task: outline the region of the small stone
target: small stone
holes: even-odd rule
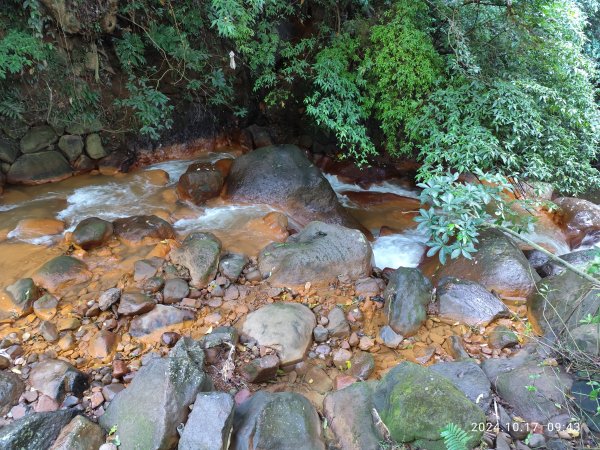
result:
[[[110,288],[102,293],[98,300],[98,303],[101,310],[104,311],[108,310],[112,305],[119,301],[121,294],[121,289],[115,288]]]
[[[8,357],[1,355],[0,356],[0,370],[2,370],[7,369],[10,365],[10,360]]]
[[[119,315],[129,316],[138,315],[146,313],[152,310],[156,305],[152,297],[141,293],[122,293],[121,300],[117,311]]]
[[[205,317],[205,322],[211,324],[217,324],[221,321],[222,317],[220,313],[216,312],[210,314]]]
[[[373,340],[369,337],[368,336],[364,336],[360,338],[359,345],[358,345],[361,350],[366,351],[367,351],[372,348],[375,344]]]
[[[329,312],[328,317],[329,323],[327,327],[329,331],[329,335],[332,337],[343,338],[350,336],[350,327],[347,321],[343,310],[339,307],[335,307]]]
[[[18,357],[23,355],[24,354],[24,350],[22,346],[17,344],[10,346],[4,350],[4,352],[10,359],[14,360]]]
[[[530,434],[528,440],[528,446],[531,448],[536,448],[545,447],[546,443],[546,440],[542,434]]]
[[[166,332],[161,335],[161,340],[165,345],[169,347],[169,348],[174,346],[178,341],[181,337],[181,335],[175,332]]]
[[[224,296],[224,301],[230,301],[237,300],[239,297],[239,291],[237,287],[238,286],[232,285],[225,289]]]
[[[126,361],[115,359],[117,360],[113,360],[112,367],[113,371],[112,375],[116,378],[120,378],[124,376],[125,374],[129,373],[130,370],[126,362]]]
[[[58,300],[53,296],[49,294],[45,294],[33,303],[33,309],[36,316],[42,320],[47,321],[52,319],[56,315],[57,311]]]
[[[353,353],[348,350],[343,349],[339,349],[334,352],[333,356],[333,360],[334,364],[338,367],[344,368],[344,370],[347,366],[347,362],[352,358],[352,354]]]
[[[491,347],[497,349],[501,349],[509,347],[513,347],[519,344],[519,340],[517,335],[509,328],[503,325],[499,325],[490,332],[488,342]]]
[[[107,330],[100,330],[90,341],[88,347],[88,352],[91,358],[106,359],[115,351],[118,341],[117,335]]]
[[[144,291],[148,293],[156,293],[160,291],[163,287],[165,282],[163,278],[159,276],[155,276],[147,279],[139,283],[140,288]]]
[[[109,402],[112,401],[115,396],[124,389],[126,389],[124,385],[120,383],[113,383],[107,385],[102,388],[102,394],[105,400]]]
[[[39,331],[43,338],[48,342],[55,342],[59,339],[59,334],[56,325],[51,322],[45,321],[40,324]]]
[[[279,366],[279,358],[275,355],[269,355],[256,359],[242,367],[240,371],[245,380],[252,383],[259,383],[267,381],[276,377]]]
[[[369,353],[363,352],[358,352],[351,358],[350,363],[350,368],[348,374],[360,380],[364,380],[368,379],[375,369],[375,361],[373,355]]]
[[[153,261],[149,260],[139,260],[134,263],[134,281],[138,282],[143,281],[155,276],[157,274],[158,270],[157,264]]]
[[[70,317],[66,318],[62,318],[57,321],[57,327],[59,331],[76,330],[81,326],[81,321],[78,319],[74,317]]]
[[[234,400],[237,406],[241,404],[247,400],[252,396],[252,392],[249,389],[245,388],[237,392],[234,397]]]
[[[465,349],[463,345],[462,339],[457,335],[453,335],[449,337],[449,352],[452,357],[456,360],[467,359],[471,357]]]
[[[249,259],[245,256],[240,254],[228,254],[221,258],[219,265],[219,270],[223,275],[233,282],[237,281],[244,267],[247,263]]]
[[[10,413],[13,418],[13,419],[17,420],[22,418],[23,417],[24,417],[27,412],[27,407],[19,404],[11,408]]]
[[[85,313],[85,317],[91,318],[96,317],[100,315],[101,311],[98,305],[99,304],[93,304]]]
[[[328,336],[328,329],[321,325],[318,325],[314,328],[313,333],[313,337],[315,342],[320,343],[324,342],[327,340]]]
[[[92,409],[95,409],[104,403],[105,400],[103,395],[102,392],[94,392],[90,398],[90,405]]]
[[[353,332],[350,336],[348,340],[348,344],[352,347],[356,347],[359,344],[360,340],[357,333],[355,332]]]
[[[334,390],[340,390],[358,381],[355,377],[347,375],[339,375],[335,378],[334,383]]]
[[[380,333],[380,337],[384,345],[390,348],[395,349],[400,345],[403,339],[404,339],[402,335],[397,334],[389,325],[386,325],[381,328]]]
[[[246,280],[250,282],[258,282],[262,280],[262,276],[260,272],[258,270],[254,269],[245,274],[245,276]]]
[[[165,283],[163,293],[163,301],[165,304],[169,304],[178,302],[187,297],[190,291],[188,283],[184,280],[180,278],[174,278],[172,279],[168,279]]]
[[[46,395],[39,396],[39,398],[37,403],[34,408],[35,411],[39,413],[42,412],[46,412],[55,411],[59,409],[59,404],[55,400],[50,397]]]
[[[72,333],[68,333],[64,334],[59,340],[57,344],[58,347],[63,351],[67,351],[71,349],[75,346],[75,339]]]
[[[318,355],[328,356],[331,352],[331,348],[330,346],[325,344],[321,344],[316,347],[315,352]]]
[[[32,403],[37,400],[39,395],[37,391],[35,390],[31,390],[29,391],[25,391],[22,396],[24,400],[28,403]]]

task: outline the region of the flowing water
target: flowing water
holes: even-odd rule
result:
[[[61,241],[64,233],[73,229],[78,222],[88,217],[98,217],[109,220],[135,215],[155,214],[171,222],[178,233],[183,236],[192,231],[210,231],[221,239],[226,250],[242,252],[249,255],[255,255],[272,240],[272,230],[255,225],[260,219],[275,209],[268,205],[239,205],[216,199],[201,207],[177,201],[175,187],[178,179],[190,164],[200,161],[213,162],[225,158],[235,158],[231,153],[204,153],[193,159],[161,162],[129,173],[110,176],[88,174],[74,177],[56,184],[8,188],[0,201],[0,272],[3,284],[28,274],[39,265],[59,252],[52,246]],[[416,231],[413,219],[418,211],[418,190],[406,186],[399,180],[389,180],[372,184],[367,188],[347,182],[332,174],[325,174],[342,203],[374,236],[373,248],[376,266],[380,268],[417,267],[424,257],[426,236]],[[65,230],[53,235],[25,235],[17,225],[24,219],[57,219],[64,222]],[[569,248],[560,232],[549,233],[536,230],[530,237],[560,254],[568,252]]]

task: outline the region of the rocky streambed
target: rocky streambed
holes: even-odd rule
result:
[[[407,178],[383,179],[363,185],[345,171],[323,174],[324,161],[293,146],[270,146],[248,152],[232,148],[186,161],[168,161],[134,172],[110,177],[94,173],[49,185],[7,189],[0,205],[0,322],[0,444],[2,448],[59,449],[338,449],[446,448],[440,431],[452,423],[466,431],[464,447],[565,449],[594,445],[600,426],[589,382],[599,373],[587,370],[599,361],[598,325],[582,323],[599,312],[598,288],[497,231],[483,234],[474,260],[456,259],[443,266],[425,256],[424,237],[414,230],[418,192]],[[529,238],[582,268],[595,257],[594,243],[600,230],[600,207],[583,199],[555,199],[561,213],[543,212]],[[589,362],[583,368],[566,357],[573,348]]]

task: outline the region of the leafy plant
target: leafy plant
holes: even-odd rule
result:
[[[468,445],[471,438],[468,433],[457,425],[452,423],[449,423],[441,430],[440,435],[443,439],[444,444],[447,450],[466,450],[470,447]]]

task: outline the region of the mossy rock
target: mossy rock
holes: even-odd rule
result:
[[[441,450],[445,448],[440,433],[443,428],[450,423],[456,424],[468,433],[470,437],[467,447],[472,448],[478,445],[483,433],[472,431],[475,425],[485,423],[486,419],[484,413],[447,379],[429,369],[410,362],[403,362],[387,373],[375,390],[374,405],[389,430],[392,440],[401,443],[411,443],[419,448]]]
[[[45,149],[57,141],[58,137],[55,131],[51,126],[45,125],[42,126],[32,127],[20,141],[20,147],[22,152],[26,154],[38,152]]]
[[[100,136],[97,134],[89,134],[86,139],[86,151],[90,158],[97,160],[102,158],[108,155],[108,152],[104,148]]]

